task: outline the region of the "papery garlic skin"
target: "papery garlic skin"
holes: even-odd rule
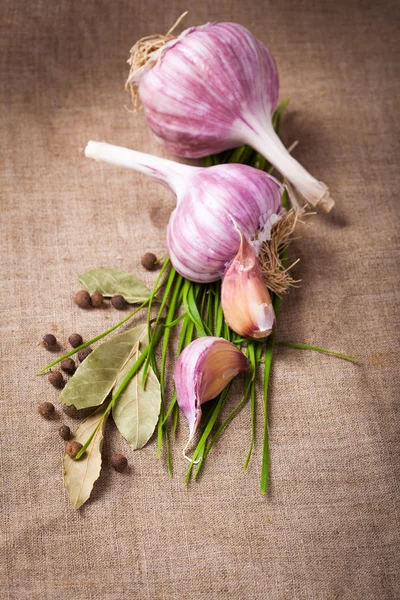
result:
[[[263,279],[261,268],[253,248],[243,233],[239,231],[241,240],[239,251],[227,269],[222,279],[221,294],[221,305],[227,324],[237,333],[242,336],[252,338],[264,338],[272,333],[275,322],[275,315],[270,295]]]
[[[239,249],[240,239],[235,229],[234,220],[239,228],[248,238],[270,239],[272,225],[278,220],[283,211],[282,202],[283,187],[276,179],[260,170],[245,165],[233,164],[226,164],[205,168],[189,166],[108,144],[90,141],[85,150],[86,156],[115,165],[140,171],[169,186],[177,197],[177,206],[171,215],[167,230],[167,243],[169,255],[174,268],[187,279],[197,282],[212,282],[221,278],[228,263],[233,259]],[[259,248],[259,241],[255,239],[254,244],[255,248]]]
[[[174,378],[178,404],[189,422],[189,444],[195,432],[201,417],[201,404],[215,398],[235,376],[248,370],[248,361],[241,351],[233,344],[222,338],[212,337],[202,337],[188,344],[179,357],[176,366]]]
[[[230,147],[241,145],[242,141],[233,128],[236,121],[242,119],[244,109],[252,114],[259,111],[259,104],[270,120],[277,103],[279,86],[278,72],[272,54],[245,27],[234,23],[215,23],[187,29],[176,39],[166,44],[152,60],[151,67],[140,71],[132,80],[139,85],[139,95],[145,111],[147,122],[155,135],[169,151],[179,155],[194,158],[220,152]]]
[[[294,185],[301,196],[313,206],[319,205],[328,212],[334,203],[325,184],[315,179],[289,154],[272,127],[271,118],[277,103],[279,87],[278,71],[274,60],[268,49],[245,28],[237,23],[212,23],[198,27],[191,27],[152,55],[148,63],[127,80],[137,84],[148,124],[159,142],[172,152],[180,156],[195,158],[202,157],[248,143],[264,156]]]
[[[196,174],[171,215],[167,230],[167,246],[172,263],[178,272],[192,281],[207,282],[218,280],[222,277],[227,263],[235,256],[239,246],[239,241],[232,218],[240,229],[251,239],[259,233],[266,231],[270,233],[271,223],[278,219],[283,210],[281,202],[282,189],[277,181],[261,171],[244,165],[234,164],[227,164],[207,168]]]

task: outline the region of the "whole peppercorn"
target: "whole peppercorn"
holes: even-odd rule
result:
[[[85,359],[86,359],[89,354],[93,351],[91,348],[87,347],[80,350],[77,355],[78,356],[78,360],[81,362]]]
[[[48,377],[48,381],[55,387],[59,389],[61,389],[64,387],[65,383],[62,373],[59,371],[53,371],[49,373]]]
[[[81,335],[76,333],[69,335],[68,341],[73,348],[77,348],[79,346],[83,343],[83,339]]]
[[[66,425],[63,425],[59,427],[58,432],[60,436],[62,439],[67,441],[69,440],[71,436],[71,432],[70,428]]]
[[[121,295],[113,295],[111,299],[111,303],[113,307],[119,310],[122,310],[126,308],[127,304],[123,296]]]
[[[66,454],[72,458],[75,458],[78,453],[81,449],[82,448],[82,444],[76,441],[70,441],[66,444],[65,448]]]
[[[54,415],[55,409],[54,405],[52,403],[48,402],[44,402],[39,405],[38,410],[41,415],[42,416],[47,419],[49,419]]]
[[[73,419],[78,419],[80,415],[78,410],[77,410],[75,406],[71,405],[70,406],[66,405],[64,405],[63,408],[63,412],[68,416]]]
[[[57,341],[56,337],[52,334],[47,334],[43,336],[42,341],[42,345],[47,349],[55,349],[57,345]]]
[[[126,469],[128,463],[127,459],[124,455],[117,453],[112,455],[111,460],[111,464],[115,471],[122,472]]]
[[[141,263],[144,268],[148,270],[152,270],[155,268],[157,261],[157,257],[152,253],[150,252],[146,252],[141,259]]]
[[[62,370],[66,373],[71,375],[75,372],[76,368],[76,366],[74,360],[70,358],[66,358],[62,360],[60,365]]]
[[[97,308],[103,306],[104,297],[103,296],[100,292],[94,292],[91,296],[91,302],[92,306]]]
[[[74,298],[75,302],[79,307],[83,308],[87,308],[91,306],[91,298],[89,294],[86,290],[81,290],[75,294]]]

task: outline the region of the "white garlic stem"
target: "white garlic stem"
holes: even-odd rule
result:
[[[197,171],[197,168],[147,154],[103,142],[89,141],[85,149],[85,153],[86,157],[115,166],[131,169],[143,173],[160,182],[164,183],[173,190],[178,197],[183,190],[187,188],[186,179]]]
[[[324,183],[317,180],[303,167],[292,157],[275,132],[270,122],[266,121],[262,127],[257,124],[250,123],[243,132],[247,143],[254,148],[276,167],[279,172],[289,181],[290,181],[303,198],[313,206],[317,206],[328,213],[333,207],[335,203],[329,192],[328,188]]]

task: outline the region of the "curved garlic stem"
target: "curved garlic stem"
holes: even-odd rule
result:
[[[269,161],[287,180],[291,182],[296,189],[307,202],[315,207],[317,206],[325,212],[329,212],[333,207],[335,203],[329,192],[328,188],[324,183],[317,180],[303,167],[292,157],[275,132],[271,123],[267,121],[262,127],[258,124],[253,127],[253,123],[249,123],[243,132],[246,142],[253,147]]]
[[[120,167],[131,169],[145,174],[158,181],[164,183],[172,189],[177,196],[187,187],[185,180],[187,176],[195,173],[198,168],[132,150],[103,142],[89,141],[85,149],[85,153],[86,157]]]

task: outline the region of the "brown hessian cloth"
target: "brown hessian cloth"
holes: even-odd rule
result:
[[[0,597],[5,600],[215,600],[386,600],[400,598],[398,501],[399,491],[398,363],[399,303],[398,226],[399,86],[398,3],[358,0],[331,2],[320,0],[180,2],[79,0],[5,0],[1,3],[0,102],[1,150],[1,353],[0,498],[1,524]],[[129,95],[124,91],[129,49],[137,39],[151,33],[165,33],[184,9],[189,11],[183,27],[214,21],[236,21],[249,28],[274,54],[280,73],[280,98],[292,98],[282,124],[285,143],[300,142],[293,155],[315,176],[328,184],[337,203],[331,214],[312,217],[291,246],[291,258],[301,258],[293,274],[303,281],[282,302],[277,337],[281,340],[310,343],[360,357],[357,365],[313,352],[275,348],[270,397],[271,486],[267,497],[259,495],[262,435],[262,394],[257,395],[258,415],[254,455],[247,474],[242,469],[250,439],[250,409],[245,407],[216,445],[198,483],[183,485],[187,464],[180,454],[189,429],[182,418],[174,448],[174,478],[169,478],[164,459],[157,461],[155,438],[141,451],[133,452],[111,423],[108,427],[104,448],[104,467],[91,499],[79,512],[72,509],[63,486],[61,462],[63,446],[56,430],[62,422],[77,426],[61,412],[56,390],[34,373],[52,356],[38,344],[43,334],[53,331],[66,348],[68,334],[78,331],[87,339],[118,321],[115,309],[83,311],[72,302],[79,273],[105,265],[134,272],[151,287],[157,275],[143,270],[139,259],[146,250],[161,256],[166,253],[165,230],[175,200],[169,192],[142,175],[101,165],[84,158],[83,149],[89,139],[106,141],[167,157],[145,125],[143,112],[132,114]],[[110,455],[117,450],[127,454],[131,469],[122,475],[110,469]],[[58,419],[47,422],[37,414],[37,405],[44,400],[56,403]]]

